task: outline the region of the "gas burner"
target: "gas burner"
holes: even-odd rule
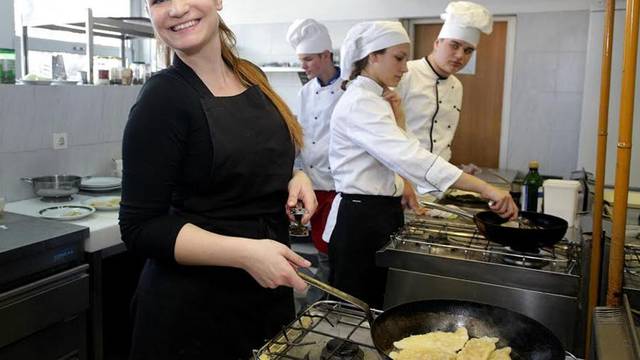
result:
[[[328,341],[321,354],[321,360],[360,360],[364,359],[364,354],[358,345],[351,342],[340,339],[332,339]]]
[[[542,258],[540,258],[542,252],[538,249],[530,252],[525,252],[516,250],[509,247],[504,247],[510,254],[502,254],[501,259],[505,264],[516,265],[536,269],[540,269],[544,267],[549,264],[549,261]]]

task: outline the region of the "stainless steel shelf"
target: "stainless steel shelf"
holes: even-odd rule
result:
[[[93,84],[93,73],[94,37],[104,37],[121,39],[120,53],[122,61],[122,67],[126,66],[125,41],[138,38],[154,38],[154,32],[151,24],[150,19],[141,17],[94,17],[90,7],[87,11],[86,21],[62,24],[49,24],[30,26],[23,26],[22,37],[22,62],[24,71],[23,76],[29,72],[28,65],[28,28],[39,28],[51,30],[86,34],[86,50],[89,82]]]

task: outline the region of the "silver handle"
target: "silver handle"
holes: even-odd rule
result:
[[[578,358],[574,355],[571,353],[567,351],[565,351],[565,355],[568,356],[573,359],[578,360]]]
[[[297,270],[297,275],[301,277],[304,281],[313,286],[327,293],[343,300],[356,306],[360,308],[364,311],[368,321],[372,323],[373,318],[372,313],[369,306],[366,302],[344,292],[321,281],[316,279],[311,276]]]
[[[419,204],[424,207],[431,208],[447,212],[453,214],[457,215],[473,220],[474,218],[475,217],[471,214],[463,210],[459,209],[452,208],[431,202],[425,201],[419,201]]]
[[[33,183],[33,179],[31,178],[25,177],[20,178],[21,180],[29,183]]]

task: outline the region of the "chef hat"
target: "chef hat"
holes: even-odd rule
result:
[[[450,2],[441,17],[445,22],[439,34],[438,38],[450,38],[462,40],[476,47],[480,37],[480,32],[487,34],[492,33],[492,26],[493,22],[491,13],[484,7],[475,3],[467,1]]]
[[[291,46],[295,49],[296,54],[316,54],[324,52],[325,50],[332,51],[332,45],[328,30],[326,26],[312,19],[298,19],[291,24],[287,33],[287,40]]]
[[[406,31],[400,23],[395,21],[373,21],[359,23],[352,27],[348,32],[343,42],[341,49],[341,59],[340,63],[341,69],[341,76],[344,80],[348,80],[354,67],[354,63],[364,58],[372,52],[405,43],[410,43],[409,37]]]

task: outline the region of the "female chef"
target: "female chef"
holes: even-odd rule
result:
[[[310,180],[301,172],[292,172],[295,152],[302,144],[301,130],[290,111],[269,85],[263,73],[254,65],[236,56],[234,35],[218,15],[223,0],[148,0],[148,8],[155,32],[175,53],[173,65],[155,75],[144,85],[130,113],[123,140],[124,171],[120,223],[123,240],[131,251],[147,258],[133,302],[134,327],[130,359],[168,360],[187,359],[245,359],[268,338],[273,336],[295,316],[291,286],[303,290],[306,284],[295,274],[295,268],[310,264],[288,248],[288,223],[285,205],[294,206],[301,199],[309,212],[302,220],[306,223],[315,210],[316,202]]]
[[[421,147],[419,141],[398,126],[395,113],[400,114],[400,103],[388,88],[396,86],[407,69],[406,65],[409,54],[409,37],[399,22],[378,21],[357,24],[348,32],[341,50],[341,65],[343,78],[349,81],[345,92],[335,107],[331,120],[329,160],[338,194],[333,202],[330,216],[323,238],[329,241],[331,268],[330,282],[335,286],[364,300],[376,308],[382,306],[387,270],[375,266],[375,252],[388,242],[390,235],[404,224],[401,202],[403,183],[397,174],[417,185],[418,192],[444,191],[450,187],[477,192],[492,202],[491,209],[505,218],[516,217],[517,208],[508,192],[497,189],[481,180],[463,172],[443,159]]]

